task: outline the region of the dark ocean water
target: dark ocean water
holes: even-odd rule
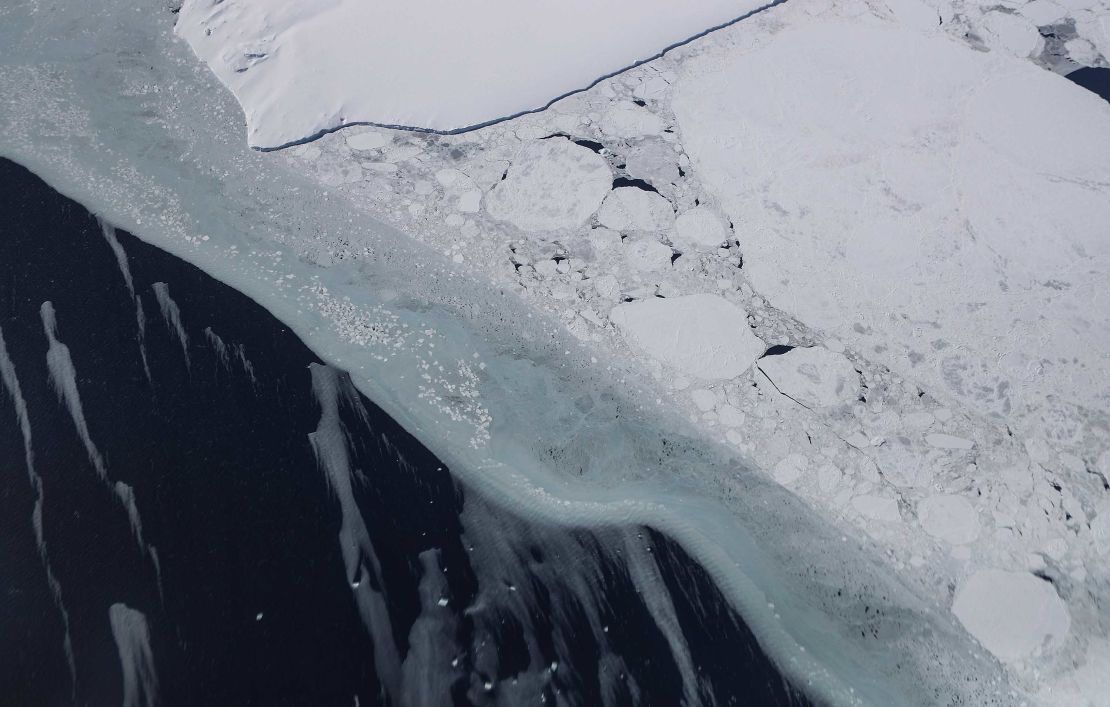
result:
[[[1065,77],[1110,102],[1110,68],[1098,67],[1084,67],[1070,73]]]
[[[0,191],[8,196],[0,226],[0,704],[6,707],[69,705],[150,706],[540,704],[590,705],[805,704],[789,687],[703,571],[675,544],[650,528],[573,529],[522,519],[462,489],[435,457],[355,389],[344,372],[321,364],[293,334],[258,305],[182,261],[104,224],[17,165],[0,159]]]

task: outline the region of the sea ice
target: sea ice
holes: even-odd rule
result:
[[[598,213],[598,221],[605,227],[619,231],[666,231],[673,225],[674,219],[673,209],[668,201],[657,193],[633,187],[619,187],[608,194]]]
[[[727,228],[720,217],[711,208],[704,206],[698,206],[683,213],[677,217],[675,225],[677,242],[682,245],[705,251],[712,251],[719,247],[728,237]]]
[[[779,391],[801,404],[811,408],[817,408],[853,402],[856,398],[860,385],[860,376],[850,362],[842,355],[819,346],[794,348],[784,354],[762,357],[758,363],[759,368],[771,381]]]
[[[954,600],[953,611],[969,632],[997,657],[1006,661],[1016,661],[1028,656],[1039,648],[1045,648],[1063,641],[1070,629],[1070,618],[1067,608],[1051,583],[1026,572],[1013,572],[996,569],[984,569],[973,574],[960,588]]]
[[[739,229],[745,271],[754,289],[803,322],[833,335],[899,373],[954,396],[984,415],[1025,417],[1058,396],[1092,410],[1105,409],[1110,400],[1105,384],[1110,334],[1104,316],[1110,284],[1110,105],[1058,76],[1004,54],[977,52],[941,33],[927,34],[894,26],[822,22],[777,33],[750,51],[720,55],[708,53],[687,62],[672,104],[694,167]]]
[[[596,210],[611,188],[612,174],[604,159],[589,149],[562,137],[530,141],[516,155],[503,180],[490,191],[485,203],[487,211],[495,218],[509,222],[526,231],[557,230],[581,225]]]
[[[936,495],[923,499],[918,505],[917,510],[919,521],[924,529],[932,536],[956,545],[972,542],[978,537],[980,527],[976,511],[970,502],[962,496],[950,495]]]
[[[704,379],[721,379],[734,377],[746,370],[765,349],[765,344],[753,334],[747,324],[745,312],[719,295],[697,294],[674,298],[655,298],[618,305],[610,312],[610,318],[633,345],[653,357],[685,374]]]
[[[266,0],[188,0],[181,6],[176,31],[234,94],[246,113],[249,144],[264,149],[290,144],[351,123],[372,123],[454,131],[544,107],[556,97],[585,88],[601,77],[644,60],[713,27],[729,22],[768,4],[757,0],[705,0],[692,6],[656,0],[597,3],[586,0],[565,0],[548,8],[508,0],[462,3],[445,0],[387,4],[345,0],[277,4]],[[643,131],[645,122],[656,118],[634,106],[609,118],[606,124],[622,134]]]

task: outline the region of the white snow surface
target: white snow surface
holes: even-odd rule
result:
[[[610,318],[632,344],[662,362],[689,375],[704,379],[718,379],[731,378],[743,372],[765,349],[765,345],[751,331],[747,324],[745,311],[717,295],[697,294],[667,299],[655,298],[618,305],[610,312]]]
[[[562,0],[541,9],[535,3],[495,0],[474,3],[439,0],[387,3],[354,0],[319,0],[297,3],[272,0],[185,0],[176,30],[238,99],[247,117],[249,144],[265,149],[290,144],[347,124],[366,123],[455,131],[544,107],[556,97],[588,87],[599,78],[642,61],[711,28],[734,20],[768,3],[757,0],[703,0],[693,5],[656,0],[613,0],[601,4],[587,0]],[[637,114],[634,104],[624,115],[615,114],[608,124],[621,134],[642,130],[655,116]]]

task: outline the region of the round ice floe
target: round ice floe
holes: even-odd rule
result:
[[[682,245],[705,251],[714,250],[722,244],[728,237],[727,227],[722,219],[710,208],[703,206],[699,206],[683,213],[676,219],[675,228],[678,242]]]
[[[997,657],[1005,661],[1017,661],[1042,647],[1053,648],[1065,638],[1070,628],[1070,616],[1066,606],[1052,584],[1026,572],[1012,572],[995,569],[985,569],[975,573],[958,589],[952,609],[965,628],[986,648]]]
[[[611,187],[612,175],[604,159],[592,151],[561,137],[529,141],[515,157],[505,178],[493,188],[485,200],[486,210],[495,218],[509,222],[526,231],[558,230],[582,225],[599,206]]]
[[[721,297],[709,294],[697,294],[676,298],[655,298],[618,305],[611,310],[610,318],[632,346],[685,374],[704,379],[731,378],[743,372],[765,350],[765,345],[749,329],[744,310]]]
[[[674,214],[670,203],[657,193],[634,187],[619,187],[608,194],[598,214],[599,221],[603,226],[620,231],[640,230],[651,231],[666,231],[674,224]]]
[[[937,495],[922,500],[918,505],[918,517],[923,528],[932,536],[953,544],[964,544],[974,541],[978,536],[980,528],[977,514],[971,503],[963,497],[952,495]]]
[[[824,407],[855,401],[860,385],[859,374],[845,357],[822,347],[805,348],[795,348],[781,355],[769,356],[760,359],[758,365],[780,392],[811,408]]]

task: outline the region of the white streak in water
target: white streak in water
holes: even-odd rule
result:
[[[98,222],[105,240],[115,256],[119,268],[131,298],[136,304],[136,319],[138,327],[138,343],[145,374],[148,380],[152,380],[145,350],[145,318],[143,314],[141,301],[136,295],[127,255],[122,245],[116,236],[116,229],[107,222],[98,218]]]
[[[643,545],[643,541],[630,529],[624,532],[625,557],[630,577],[659,629],[667,641],[683,682],[684,704],[690,707],[695,707],[702,704],[698,688],[699,681],[696,668],[674,607],[673,601],[654,557]]]
[[[187,368],[191,366],[188,351],[188,336],[182,324],[179,307],[170,295],[168,284],[161,282],[155,282],[152,286],[163,318],[171,331],[179,340],[185,359]]]
[[[150,633],[146,618],[142,613],[121,603],[115,603],[109,609],[109,618],[121,665],[123,682],[123,698],[122,707],[152,707],[156,704],[158,691],[158,680],[154,664],[150,643]]]
[[[244,346],[241,344],[236,344],[234,348],[237,360],[239,361],[245,373],[253,384],[257,384],[257,381],[253,365],[246,356]]]
[[[132,298],[134,298],[135,293],[132,276],[129,267],[128,259],[125,251],[116,236],[114,227],[102,219],[97,218],[101,229],[103,236],[112,250],[116,258],[119,268]]]
[[[138,331],[138,341],[142,363],[147,380],[151,381],[152,379],[145,348],[145,335],[146,319],[142,302],[141,297],[137,295],[133,298],[136,306],[136,320]]]
[[[13,363],[7,351],[2,329],[0,329],[0,382],[7,391],[12,400],[23,440],[26,467],[30,484],[35,492],[35,500],[32,512],[32,522],[38,552],[46,574],[47,583],[50,589],[54,603],[60,614],[64,630],[63,647],[69,672],[71,689],[71,700],[76,704],[77,680],[68,613],[63,601],[61,586],[52,569],[44,533],[42,518],[44,503],[43,481],[34,468],[34,457],[29,416]]]
[[[204,332],[206,339],[213,348],[220,364],[224,369],[230,371],[230,357],[229,348],[223,340],[209,327],[205,327]]]
[[[60,401],[64,402],[86,451],[88,458],[100,480],[110,488],[127,513],[133,534],[141,552],[148,557],[154,547],[145,543],[142,534],[142,526],[133,490],[126,484],[118,481],[114,484],[109,480],[105,463],[90,434],[77,386],[77,376],[68,347],[58,339],[56,315],[52,303],[46,300],[39,309],[48,343],[47,361],[52,385]],[[160,567],[156,566],[159,588],[161,593]]]
[[[132,532],[136,540],[141,546],[146,545],[143,543],[142,522],[139,513],[133,489],[127,484],[121,481],[116,481],[113,488],[116,496],[124,507],[127,513]]]
[[[216,352],[220,365],[226,370],[230,372],[232,354],[253,385],[258,385],[253,363],[246,357],[244,345],[236,343],[229,347],[210,327],[205,327],[204,333],[207,340]]]
[[[399,699],[401,683],[401,662],[392,630],[388,608],[385,600],[381,569],[364,520],[355,500],[352,482],[352,471],[348,447],[348,436],[340,417],[340,396],[345,394],[340,388],[352,385],[335,369],[313,363],[310,367],[313,390],[321,410],[321,417],[315,432],[308,434],[319,466],[325,475],[330,490],[339,503],[341,514],[339,541],[346,568],[346,575],[352,589],[361,618],[374,647],[374,663],[381,683],[395,704]],[[371,585],[371,579],[383,592],[376,591]]]
[[[85,448],[89,460],[101,480],[107,483],[107,474],[104,462],[91,437],[83,410],[76,383],[76,373],[68,347],[57,338],[57,325],[55,312],[51,301],[45,301],[40,308],[40,314],[49,344],[47,360],[51,383],[60,401],[64,403],[76,428],[77,433]]]

